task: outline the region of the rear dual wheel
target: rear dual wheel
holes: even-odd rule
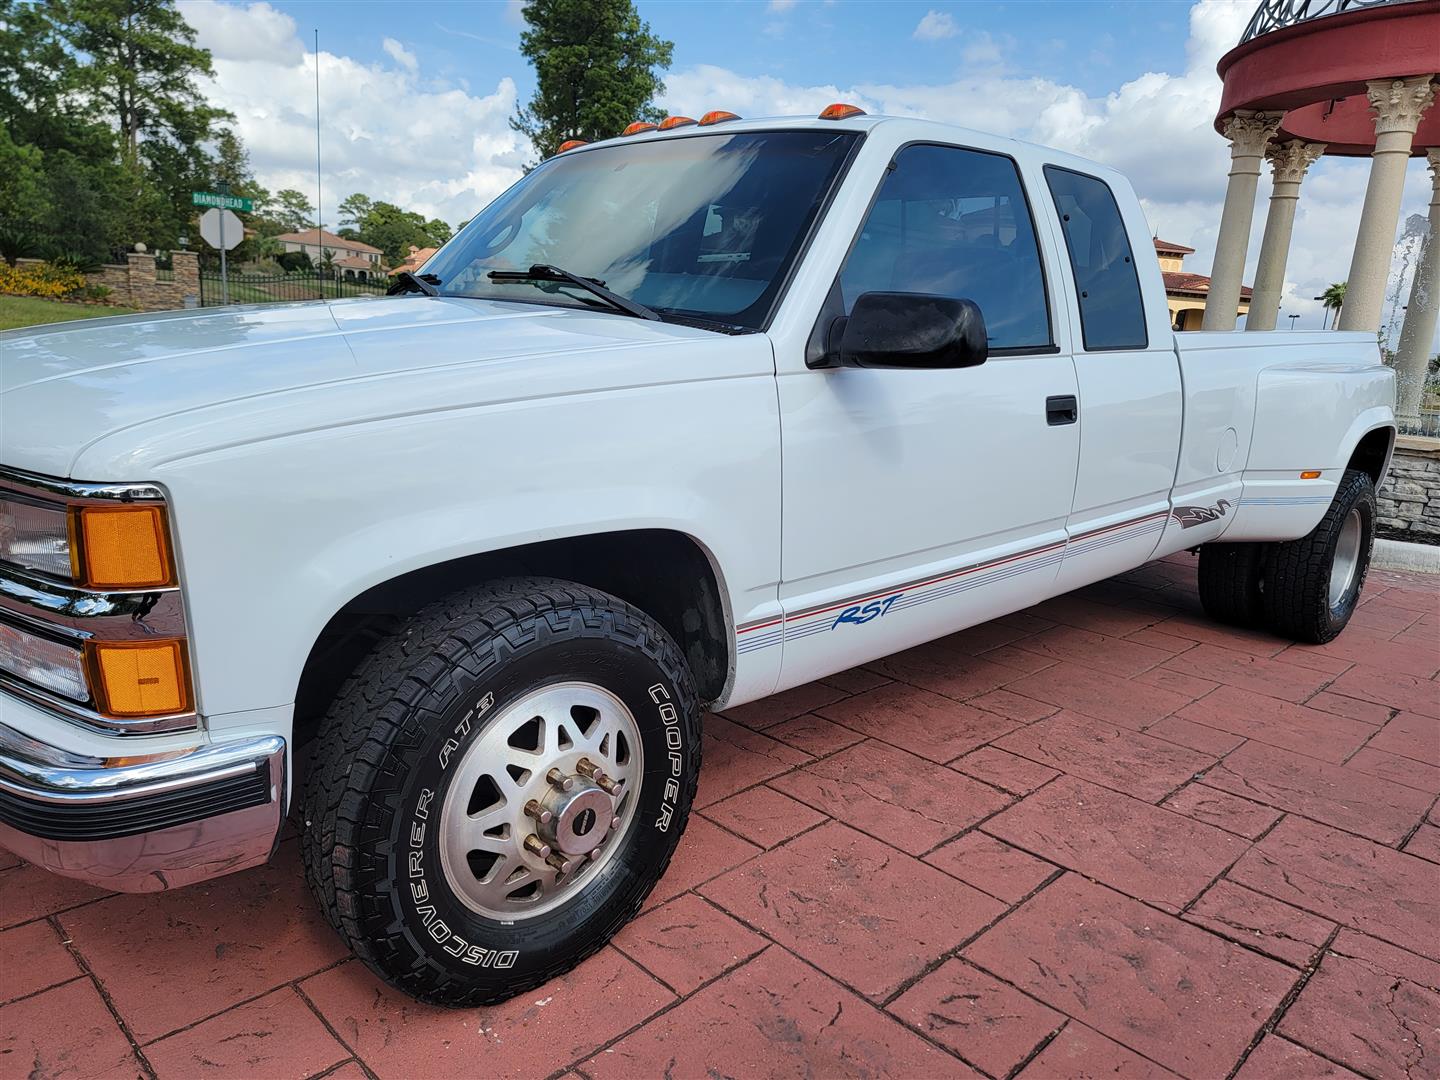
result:
[[[1234,625],[1263,628],[1298,641],[1319,644],[1332,640],[1344,629],[1354,612],[1369,567],[1375,532],[1377,506],[1373,480],[1364,472],[1347,469],[1328,510],[1316,528],[1300,539],[1277,543],[1215,543],[1200,548],[1199,589],[1202,605],[1210,618]]]
[[[694,684],[676,644],[654,620],[614,597],[570,583],[533,578],[509,580],[453,596],[415,615],[377,648],[342,690],[325,721],[316,769],[307,786],[304,842],[307,877],[328,918],[359,957],[390,983],[423,1000],[456,1006],[494,1003],[540,984],[594,953],[632,916],[667,866],[688,816],[699,768],[699,718]]]

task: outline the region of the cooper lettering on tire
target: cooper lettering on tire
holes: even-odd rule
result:
[[[615,597],[565,581],[523,577],[456,594],[418,613],[378,646],[341,690],[323,725],[316,767],[307,787],[304,844],[307,877],[326,914],[358,956],[390,983],[422,1000],[453,1005],[490,1004],[540,984],[595,952],[633,915],[668,864],[694,797],[700,758],[698,706],[692,678],[676,644],[654,620]]]

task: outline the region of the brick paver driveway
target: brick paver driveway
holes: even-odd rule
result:
[[[449,1011],[420,1006],[390,991],[343,952],[305,896],[293,838],[270,867],[168,895],[108,897],[0,856],[0,1023],[0,1076],[133,1076],[540,1077],[574,1071],[597,1078],[805,1075],[1008,1077],[1440,1077],[1440,683],[1440,595],[1435,580],[1374,573],[1353,624],[1337,643],[1313,649],[1209,624],[1198,614],[1192,561],[1184,555],[899,656],[709,719],[698,806],[673,866],[638,920],[573,974],[493,1010]]]

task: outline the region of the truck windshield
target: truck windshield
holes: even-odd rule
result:
[[[597,281],[611,291],[661,313],[754,329],[762,327],[806,236],[858,135],[852,132],[785,131],[703,135],[649,140],[566,153],[544,163],[488,206],[425,266],[425,274],[443,295],[538,301],[578,307],[604,306],[581,288],[543,278],[518,280],[516,275],[489,276],[494,271],[524,271],[537,264],[548,264]]]

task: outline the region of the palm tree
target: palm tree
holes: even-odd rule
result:
[[[1330,322],[1332,326],[1338,323],[1338,318],[1344,302],[1348,282],[1341,282],[1333,283],[1321,294],[1324,309],[1333,315]]]

